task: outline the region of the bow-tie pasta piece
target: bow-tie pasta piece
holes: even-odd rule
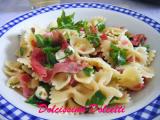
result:
[[[58,90],[62,89],[63,88],[68,85],[71,79],[71,75],[67,73],[57,73],[54,77],[52,81],[51,81],[53,86],[55,86],[55,89]]]
[[[85,55],[93,53],[95,50],[95,49],[91,43],[85,38],[76,37],[72,37],[70,41],[71,46],[80,54]]]

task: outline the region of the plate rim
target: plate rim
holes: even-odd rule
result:
[[[21,15],[17,17],[16,17],[0,27],[0,38],[10,29],[16,25],[22,22],[27,19],[37,15],[52,11],[60,10],[64,9],[75,8],[93,8],[106,10],[110,10],[116,12],[117,12],[128,15],[137,19],[147,24],[153,28],[155,30],[160,33],[160,23],[157,22],[151,18],[144,15],[138,12],[136,12],[127,8],[125,8],[109,4],[104,3],[90,2],[83,2],[79,3],[67,3],[61,4],[51,5],[33,10],[32,10]],[[158,105],[158,100],[159,102],[160,100],[160,95],[151,102],[145,106],[139,109],[138,110],[131,113],[115,119],[124,119],[128,117],[131,117],[139,119],[140,118],[144,119],[143,116],[141,116],[143,113],[143,111],[146,111],[147,106],[151,106],[152,104],[156,105],[154,104]],[[18,108],[8,101],[0,94],[0,103],[2,103],[2,101],[6,101],[7,106],[8,105],[12,105],[14,108],[14,112],[16,108],[18,110],[19,110],[24,114],[21,116],[26,116],[26,114],[29,118],[36,119],[44,119],[26,112]],[[158,112],[156,115],[152,116],[152,118],[156,117],[158,116]],[[4,115],[0,113],[3,116],[8,119],[10,119]],[[0,104],[0,108],[2,108],[4,106]],[[17,117],[19,116],[15,116],[13,117]],[[150,112],[149,116],[151,114]],[[140,113],[142,114],[137,114]],[[157,102],[155,102],[156,100]],[[11,110],[10,112],[12,112]],[[11,114],[12,116],[12,113]]]

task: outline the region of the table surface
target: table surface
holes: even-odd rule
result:
[[[128,8],[143,14],[152,18],[158,22],[160,22],[160,4],[153,4],[145,2],[139,2],[143,0],[77,0],[61,0],[61,3],[81,2],[98,2],[110,4],[116,5],[122,7]],[[0,26],[1,26],[12,19],[19,16],[20,15],[26,12],[31,10],[31,6],[29,2],[29,0],[0,0]],[[0,114],[0,119],[4,120],[4,119]],[[158,120],[160,119],[160,115],[159,117],[154,120]]]

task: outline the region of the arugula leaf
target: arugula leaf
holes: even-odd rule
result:
[[[37,104],[44,103],[48,105],[49,103],[48,99],[47,101],[43,100],[42,100],[38,98],[34,95],[30,97],[29,96],[28,100],[25,101],[25,102],[35,106],[37,106]]]
[[[42,86],[47,92],[48,94],[52,86],[48,84],[43,82],[39,82],[39,86]]]
[[[72,53],[73,55],[73,51],[67,48],[67,49],[64,50],[64,52],[66,56],[67,57],[71,55]]]
[[[38,47],[43,47],[44,45],[44,39],[45,39],[42,35],[38,34],[35,35],[36,38]]]
[[[87,40],[90,40],[88,41],[94,45],[94,47],[98,48],[97,47],[100,45],[99,36],[96,34],[88,34],[87,36]]]
[[[60,47],[58,46],[56,47],[47,47],[43,48],[43,52],[45,53],[54,52],[54,53],[58,51],[59,49],[60,51]]]
[[[55,58],[55,54],[54,54],[50,52],[46,54],[47,56],[47,64],[51,66],[52,66],[57,63],[56,56]]]
[[[111,43],[111,49],[110,56],[114,62],[114,63],[119,65],[123,65],[127,63],[126,56],[127,49],[126,51],[126,49],[122,49],[118,47]]]
[[[98,31],[102,32],[105,28],[105,23],[99,22],[101,23],[99,23],[96,25],[98,29]]]
[[[87,100],[86,104],[87,106],[91,104],[103,105],[105,100],[107,99],[106,96],[103,95],[101,91],[97,91],[91,98],[90,100]]]
[[[45,38],[41,35],[39,34],[35,34],[36,39],[37,41],[38,47],[45,47],[52,46],[52,42],[51,38]]]
[[[80,21],[77,22],[77,24],[76,22],[74,26],[77,31],[81,31],[80,30],[82,27],[86,33],[87,32],[89,31],[88,22],[84,20],[85,21],[82,20]]]
[[[57,19],[58,28],[72,28],[74,24],[74,21],[73,21],[75,13],[72,14],[67,16],[66,15],[63,9],[61,16],[57,18]]]
[[[90,75],[96,71],[92,68],[87,67],[83,69],[83,72],[88,76],[92,76]]]
[[[38,103],[44,103],[48,105],[50,100],[49,101],[49,96],[46,100],[42,100],[36,97],[36,95],[33,95],[29,98],[27,98],[29,99],[24,102],[31,104],[35,106],[37,106]],[[48,84],[43,82],[39,82],[39,86],[41,86],[45,89],[48,94],[49,94],[49,92],[51,88],[52,87]]]
[[[109,103],[109,105],[111,105],[115,103],[115,100],[119,100],[119,98],[117,97],[113,97]]]

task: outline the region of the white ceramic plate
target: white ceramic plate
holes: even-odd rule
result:
[[[73,119],[80,119],[80,120],[85,118],[94,120],[101,119],[114,119],[118,118],[125,119],[130,119],[134,118],[137,119],[152,118],[156,117],[159,113],[159,109],[160,105],[158,103],[160,99],[159,95],[160,91],[159,87],[160,83],[160,74],[158,73],[160,70],[160,62],[159,64],[160,56],[160,49],[159,45],[160,41],[160,24],[153,20],[143,15],[133,11],[115,6],[105,4],[93,3],[75,3],[71,4],[66,4],[46,7],[35,10],[25,14],[7,23],[0,28],[0,37],[1,41],[0,48],[1,53],[0,64],[0,114],[9,119],[14,119],[18,118],[25,119],[55,119],[53,120],[60,119],[66,120]],[[108,113],[75,116],[71,115],[61,115],[49,113],[38,113],[38,109],[24,102],[25,98],[24,98],[19,94],[13,90],[7,87],[6,84],[7,78],[3,72],[4,64],[5,61],[15,59],[14,54],[18,46],[17,35],[27,28],[33,26],[31,25],[36,25],[40,26],[45,27],[51,22],[57,18],[61,13],[61,9],[65,9],[67,14],[75,12],[75,20],[85,19],[89,19],[95,16],[104,16],[107,20],[107,25],[112,26],[123,26],[127,28],[130,32],[135,33],[144,33],[148,39],[147,43],[151,45],[151,47],[157,51],[156,57],[154,61],[153,66],[155,70],[155,76],[150,83],[146,86],[144,90],[138,92],[132,96],[132,102],[126,106],[125,113],[107,114]]]

